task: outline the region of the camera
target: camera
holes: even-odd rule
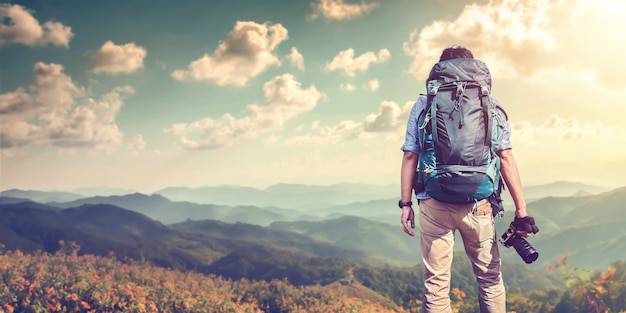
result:
[[[512,222],[509,227],[501,237],[500,241],[504,246],[508,248],[513,246],[516,251],[524,261],[525,263],[529,264],[533,262],[537,259],[539,255],[538,251],[531,246],[523,237],[518,235],[515,228]]]

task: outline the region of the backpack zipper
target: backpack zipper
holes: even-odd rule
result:
[[[425,116],[424,121],[420,127],[419,125],[419,128],[420,130],[425,128],[430,120],[431,118],[430,112],[427,112]]]
[[[500,117],[495,110],[496,109],[492,109],[491,112],[492,117],[495,117],[496,120],[498,125],[500,128],[504,128],[504,123],[501,119]]]

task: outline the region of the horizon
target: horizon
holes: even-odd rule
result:
[[[149,8],[134,2],[106,2],[21,0],[0,2],[0,82],[0,190],[73,190],[83,188],[111,188],[150,192],[173,186],[199,187],[230,185],[263,189],[280,183],[324,186],[345,183],[387,185],[399,183],[405,125],[414,100],[425,90],[424,80],[443,48],[455,44],[464,45],[489,66],[493,79],[494,95],[507,111],[512,128],[512,144],[524,187],[560,181],[571,181],[615,189],[626,185],[626,145],[625,106],[619,105],[626,97],[626,63],[617,61],[626,47],[625,41],[613,40],[626,32],[626,3],[612,0],[530,1],[519,3],[496,0],[423,2],[408,0],[387,1],[313,0],[298,2],[280,0],[269,3],[247,0],[219,2],[191,1],[184,5],[158,0]]]
[[[27,192],[62,192],[73,193],[81,195],[80,191],[95,190],[121,191],[130,192],[126,194],[122,193],[110,194],[120,196],[138,193],[145,195],[154,195],[163,190],[171,188],[201,189],[204,188],[221,188],[225,187],[240,188],[251,188],[261,191],[265,191],[270,188],[283,185],[292,186],[321,187],[328,187],[340,185],[361,185],[381,187],[400,187],[399,183],[393,183],[381,184],[357,182],[342,182],[326,184],[279,183],[269,185],[262,187],[258,187],[246,185],[239,185],[227,184],[192,186],[187,186],[173,185],[149,191],[144,191],[136,189],[102,186],[84,186],[72,189],[33,189],[11,188],[1,188],[0,193],[9,191],[16,190]],[[609,192],[626,187],[626,185],[616,186],[590,184],[578,181],[554,181],[542,184],[531,184],[523,186],[525,188],[534,188],[562,184],[570,185],[573,184],[579,184],[588,187],[605,189],[599,193]],[[506,189],[504,192],[507,193]]]

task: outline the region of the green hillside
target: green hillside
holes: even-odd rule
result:
[[[313,222],[274,222],[268,228],[279,230],[296,232],[324,242],[328,242],[346,249],[355,249],[362,252],[368,256],[367,260],[373,264],[393,263],[408,264],[414,264],[419,257],[419,242],[416,238],[408,236],[401,231],[400,226],[393,226],[385,223],[375,222],[367,219],[354,216],[344,216],[336,219]]]

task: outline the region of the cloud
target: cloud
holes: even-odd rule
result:
[[[31,116],[36,113],[47,113],[50,111],[65,110],[73,104],[76,97],[84,94],[84,90],[76,85],[71,78],[63,73],[63,66],[52,63],[48,64],[41,62],[37,62],[34,66],[35,77],[31,81],[26,89],[20,86],[16,91],[0,94],[0,112],[5,119],[22,119],[27,116]]]
[[[413,102],[409,102],[401,108],[398,104],[392,101],[384,101],[380,103],[379,110],[376,114],[371,114],[366,117],[363,123],[363,129],[368,132],[383,132],[396,130],[406,125]]]
[[[379,81],[376,79],[363,84],[362,88],[373,91],[379,89],[380,85]],[[347,91],[353,91],[357,89],[358,88],[354,85],[350,83],[341,83],[340,86],[341,89]]]
[[[63,67],[59,64],[38,62],[34,67],[35,76],[27,88],[21,87],[12,92],[0,94],[0,128],[1,148],[6,149],[14,149],[31,145],[52,146],[70,148],[109,148],[121,143],[122,135],[117,126],[115,119],[123,103],[124,95],[135,92],[130,86],[118,87],[98,99],[85,97],[85,90],[74,83],[70,77],[63,73]]]
[[[608,127],[599,121],[580,122],[579,120],[572,118],[565,118],[554,115],[538,124],[534,124],[526,121],[517,122],[512,124],[512,130],[518,139],[526,144],[539,145],[547,141],[556,142],[573,141],[585,139],[592,141],[596,138],[624,137],[626,133],[622,130],[612,127]]]
[[[275,135],[271,135],[269,136],[263,140],[264,143],[269,144],[275,144],[280,138],[279,136]]]
[[[626,41],[614,39],[621,38],[626,31],[626,21],[623,17],[626,12],[626,5],[623,1],[607,0],[590,1],[586,0],[560,0],[554,1],[542,0],[521,2],[513,0],[492,0],[487,4],[468,4],[455,20],[438,20],[423,28],[412,32],[409,38],[403,45],[405,53],[413,58],[409,71],[419,79],[424,79],[444,48],[454,44],[459,44],[470,48],[476,57],[485,61],[489,66],[494,77],[502,79],[527,78],[546,68],[567,68],[594,72],[600,81],[622,87],[626,86],[626,77],[618,73],[626,72],[626,64],[622,62],[608,62],[622,58],[621,54],[626,48]],[[588,56],[582,63],[581,56]]]
[[[341,83],[340,86],[341,89],[348,91],[352,91],[356,89],[356,86],[352,85],[354,84],[346,83]]]
[[[102,45],[99,50],[90,56],[94,64],[93,72],[97,74],[104,73],[115,75],[123,73],[132,73],[144,67],[143,61],[147,53],[145,48],[139,46],[132,42],[120,45],[117,45],[109,40]]]
[[[291,51],[289,55],[285,57],[291,62],[292,66],[294,66],[299,69],[304,71],[305,69],[304,64],[304,60],[303,55],[299,53],[296,47],[292,47],[290,51]]]
[[[379,89],[380,85],[378,79],[377,79],[369,81],[366,85],[366,88],[370,89],[371,91],[375,91]]]
[[[273,65],[280,65],[280,61],[276,55],[275,50],[281,42],[288,38],[288,31],[280,24],[271,25],[267,23],[259,24],[249,21],[237,21],[233,29],[219,45],[212,55],[206,54],[189,64],[187,70],[176,70],[172,73],[172,77],[178,80],[185,80],[208,81],[220,86],[231,85],[242,86],[246,84],[248,80],[258,75]]]
[[[54,21],[48,21],[39,25],[39,21],[33,17],[30,11],[24,7],[17,4],[12,5],[7,3],[2,3],[0,6],[0,20],[3,20],[0,24],[0,45],[11,43],[18,43],[30,46],[41,46],[49,44],[65,47],[69,47],[69,43],[74,35],[70,27]]]
[[[314,12],[307,17],[310,19],[316,19],[321,17],[330,20],[345,20],[357,17],[365,14],[371,11],[380,5],[378,2],[374,2],[366,3],[365,1],[361,1],[361,3],[347,3],[343,0],[319,0],[310,4]]]
[[[415,31],[411,33],[409,40],[403,44],[405,53],[414,58],[409,71],[417,77],[421,79],[426,76],[444,48],[454,44],[459,44],[467,47],[474,52],[475,56],[488,62],[493,69],[503,70],[502,74],[508,76],[516,76],[522,71],[526,70],[527,62],[547,51],[556,47],[556,42],[552,34],[546,26],[550,4],[546,1],[533,1],[521,3],[513,0],[491,0],[488,4],[482,5],[475,4],[467,5],[455,21],[438,20],[423,28],[419,33]]]
[[[559,168],[576,166],[581,167],[575,170],[579,172],[593,172],[602,163],[622,160],[626,154],[626,147],[620,143],[626,142],[626,129],[610,126],[598,120],[583,121],[579,119],[553,115],[536,123],[525,121],[516,122],[511,124],[512,130],[512,143],[520,164],[527,166],[537,166],[544,169],[546,165],[554,165]],[[558,175],[572,175],[561,173]],[[541,157],[537,158],[538,152]]]
[[[138,133],[128,145],[131,154],[135,155],[144,150],[146,145],[146,144],[143,138],[143,135],[139,134]]]
[[[263,89],[265,97],[265,102],[261,104],[251,104],[247,106],[252,115],[239,118],[234,117],[227,113],[216,119],[209,117],[190,123],[181,123],[175,124],[170,128],[164,130],[165,133],[180,136],[176,146],[185,149],[215,149],[238,144],[245,139],[258,137],[260,134],[282,129],[285,122],[304,112],[311,111],[317,104],[322,95],[313,85],[304,90],[292,74],[285,74],[275,77],[264,84]],[[200,137],[192,140],[188,136],[196,133],[201,133]]]
[[[382,101],[379,106],[379,112],[367,115],[362,122],[358,122],[349,120],[344,120],[333,126],[320,126],[318,120],[310,128],[315,131],[304,135],[293,136],[285,141],[285,144],[291,144],[295,145],[302,144],[318,144],[337,143],[342,141],[353,140],[369,135],[380,133],[385,133],[404,132],[404,128],[410,112],[413,106],[414,101],[407,102],[403,107],[392,101]]]
[[[293,136],[284,141],[286,145],[297,145],[320,144],[331,144],[340,142],[349,138],[352,139],[358,137],[361,130],[361,125],[352,121],[342,121],[337,124],[338,125],[321,127],[319,126],[313,126],[311,127],[317,131],[314,133],[308,133],[304,135]]]
[[[383,63],[389,60],[391,55],[388,49],[381,49],[377,54],[370,51],[366,52],[355,58],[355,52],[353,48],[349,48],[338,53],[331,62],[326,64],[325,69],[327,71],[342,71],[349,76],[355,76],[355,71],[366,71],[371,63]]]

